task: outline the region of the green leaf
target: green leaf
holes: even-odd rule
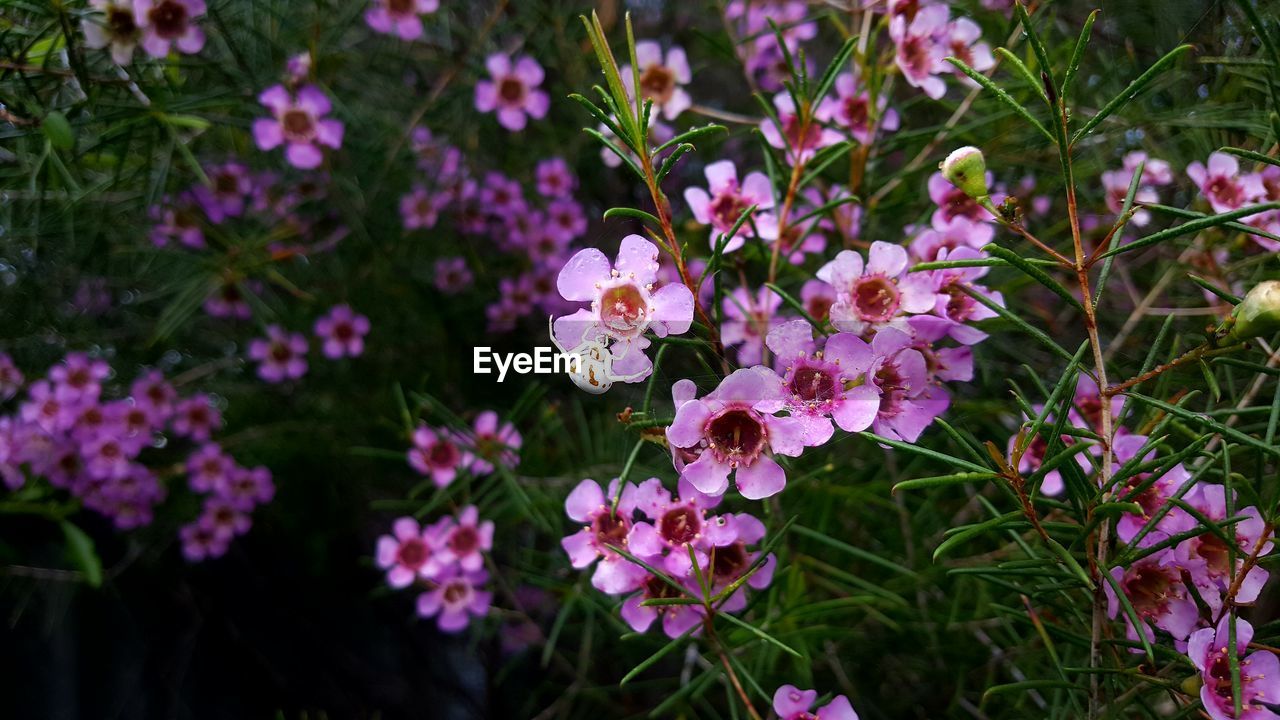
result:
[[[992,93],[999,100],[1052,142],[1056,142],[1054,136],[1033,116],[1019,103],[987,76],[975,70],[959,58],[948,57],[944,59],[957,68],[985,89]]]
[[[954,533],[947,537],[933,552],[932,559],[936,562],[954,548],[970,540],[994,530],[1010,522],[1020,520],[1024,517],[1022,511],[1018,510],[1007,513],[980,523],[965,526],[961,528],[956,528]]]
[[[856,547],[825,534],[800,525],[794,525],[791,531],[817,541],[836,549],[840,550],[858,559],[875,564],[898,573],[913,577],[918,576],[915,571],[888,560],[876,554]]]
[[[992,686],[983,693],[983,704],[991,697],[1006,694],[1013,694],[1044,689],[1064,689],[1084,692],[1088,689],[1081,685],[1076,684],[1061,680],[1045,679],[1023,681]]]
[[[896,493],[900,490],[912,490],[958,484],[985,481],[1000,478],[998,474],[990,472],[979,473],[975,472],[970,472],[913,479],[899,482],[893,486],[891,492]]]
[[[100,587],[103,581],[103,571],[101,561],[96,551],[95,544],[93,540],[77,526],[69,521],[64,520],[59,523],[67,544],[67,552],[72,562],[83,575],[87,584],[91,587]]]
[[[815,106],[827,95],[857,44],[858,36],[850,36],[837,51],[820,80],[811,100]]]
[[[1052,105],[1047,97],[1042,83],[1018,57],[1004,47],[996,47],[995,53],[1012,66],[1028,85],[1032,91],[1036,93],[1044,103],[1052,109]]]
[[[780,297],[783,301],[787,305],[798,312],[813,328],[824,335],[828,334],[822,323],[814,319],[801,302],[772,283],[765,283],[765,286]]]
[[[1107,118],[1132,100],[1183,53],[1192,49],[1191,45],[1184,44],[1172,50],[1155,63],[1145,72],[1130,83],[1126,89],[1107,103],[1081,128],[1072,137],[1070,142],[1073,146]]]
[[[1088,16],[1075,46],[1064,78],[1058,95],[1065,99],[1068,94],[1069,88],[1076,74],[1090,38],[1093,25],[1100,11],[1095,9]]]
[[[1243,299],[1213,284],[1206,279],[1192,273],[1186,273],[1187,277],[1193,282],[1205,290],[1213,294],[1223,300],[1233,305],[1241,303]]]
[[[619,687],[625,684],[655,664],[678,646],[691,635],[695,631],[701,628],[701,624],[696,624],[680,636],[667,643],[658,651],[634,667],[619,681]]]
[[[1253,151],[1234,147],[1227,146],[1220,148],[1220,151],[1237,156],[1244,159],[1275,166],[1280,166],[1280,158],[1276,158]]]
[[[966,469],[978,473],[990,473],[989,468],[958,458],[935,451],[923,446],[891,439],[880,436],[868,431],[856,433],[865,438],[894,449],[918,455],[946,464]]]
[[[1129,621],[1133,626],[1147,657],[1147,661],[1151,666],[1155,665],[1155,654],[1145,631],[1145,621],[1137,614],[1124,590],[1109,570],[1099,573],[1112,588],[1113,592]]]
[[[1034,29],[1031,19],[1022,3],[1015,1],[1015,13],[1019,22],[1023,27],[1024,32],[1040,65],[1040,70],[1047,79],[1047,86],[1055,86],[1052,69],[1048,54],[1041,39]]]
[[[660,145],[655,149],[654,154],[656,155],[671,147],[684,143],[690,143],[695,140],[699,140],[706,136],[721,132],[727,132],[727,128],[721,125],[715,124],[711,124],[701,127],[693,128],[677,135],[671,139]]]
[[[57,111],[50,111],[45,117],[41,124],[41,129],[53,147],[59,150],[68,151],[74,147],[75,137],[72,127],[64,114]]]
[[[1080,301],[1060,283],[1038,267],[1028,262],[1014,251],[994,243],[990,243],[981,248],[986,252],[1005,261],[1062,298],[1074,307],[1083,311],[1083,307]]]
[[[1177,237],[1221,225],[1240,218],[1271,210],[1280,209],[1280,202],[1266,202],[1187,222],[1175,227],[1163,230],[1136,240],[1126,245],[1114,249],[1104,254],[1104,258],[1126,253]]]
[[[717,613],[716,617],[727,621],[750,632],[765,641],[775,646],[794,657],[804,659],[801,654],[789,646],[762,630],[726,612]]]
[[[604,219],[611,219],[621,217],[625,217],[640,220],[647,223],[651,223],[654,228],[660,228],[661,224],[660,220],[651,214],[635,208],[619,207],[607,209],[603,215]]]
[[[1272,457],[1280,458],[1280,447],[1272,445],[1240,431],[1216,421],[1211,418],[1136,392],[1126,391],[1124,394],[1148,405],[1158,408],[1205,429],[1211,430],[1215,433],[1255,448]]]
[[[629,154],[619,148],[610,140],[600,132],[592,128],[583,128],[583,131],[595,138],[618,157],[641,179],[645,179],[644,173]]]
[[[1153,203],[1147,203],[1142,206],[1150,210],[1179,217],[1195,219],[1208,217],[1212,217],[1205,213]],[[1234,230],[1280,242],[1280,235],[1266,232],[1256,227],[1236,222],[1228,222],[1222,226]]]

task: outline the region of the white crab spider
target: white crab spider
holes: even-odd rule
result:
[[[607,392],[614,382],[628,382],[637,380],[644,376],[644,372],[623,376],[614,376],[612,368],[614,359],[610,348],[598,339],[583,340],[578,346],[572,349],[565,349],[559,342],[555,335],[553,325],[553,316],[549,316],[548,321],[549,336],[552,343],[562,354],[577,356],[577,363],[570,362],[568,374],[575,385],[592,394],[601,394]]]

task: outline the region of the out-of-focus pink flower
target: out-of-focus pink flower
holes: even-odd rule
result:
[[[533,58],[526,55],[514,59],[504,53],[496,53],[489,56],[485,63],[492,79],[477,82],[475,93],[475,108],[481,112],[496,112],[499,123],[505,128],[514,132],[524,129],[528,116],[538,120],[545,116],[549,108],[549,95],[539,88],[544,79],[544,70]]]
[[[471,470],[476,476],[483,476],[493,472],[496,464],[513,470],[519,463],[518,451],[522,444],[522,437],[511,422],[501,422],[495,411],[484,411],[477,416],[472,427],[472,445],[474,459]]]
[[[817,276],[835,289],[836,303],[831,307],[830,320],[838,330],[862,335],[886,327],[905,329],[905,315],[923,313],[933,310],[935,300],[931,278],[923,273],[908,273],[908,255],[903,247],[876,240],[868,252],[866,264],[860,254],[850,250],[841,251],[834,260],[819,270]]]
[[[834,86],[836,96],[831,107],[831,118],[834,123],[846,129],[853,138],[863,145],[871,144],[876,131],[892,132],[899,128],[900,119],[896,110],[887,107],[887,97],[880,97],[874,108],[874,116],[869,90],[860,86],[858,75],[850,73],[841,73],[836,79]]]
[[[690,82],[692,78],[685,51],[680,46],[672,46],[663,57],[661,46],[657,41],[637,41],[635,48],[642,97],[653,101],[655,109],[668,121],[674,120],[693,104],[690,96],[682,86]],[[626,90],[631,97],[635,97],[633,70],[629,64],[621,69],[621,78]]]
[[[945,56],[955,57],[979,72],[985,72],[995,66],[995,60],[989,45],[981,41],[982,33],[981,28],[969,18],[957,18],[946,25],[937,38]],[[964,84],[978,88],[978,84],[957,68],[951,67],[952,71]]]
[[[171,47],[175,47],[182,53],[193,54],[202,50],[206,37],[194,21],[206,12],[205,0],[133,0],[134,23],[142,33],[141,47],[152,57],[161,58],[169,54]]]
[[[818,692],[814,690],[801,690],[790,684],[778,688],[773,697],[772,707],[780,720],[858,720],[858,716],[846,696],[840,695],[814,713],[809,713],[810,709],[818,698]]]
[[[258,376],[266,382],[275,383],[290,379],[300,378],[307,372],[308,366],[305,358],[308,348],[307,339],[300,333],[291,333],[274,324],[266,327],[267,337],[252,339],[247,350],[249,358],[259,363],[257,371]]]
[[[364,338],[370,330],[370,323],[367,317],[357,313],[347,304],[335,306],[325,315],[316,320],[314,330],[316,335],[322,342],[322,351],[327,358],[336,359],[346,356],[356,357],[362,354],[364,349]]]
[[[1226,153],[1215,152],[1210,155],[1207,166],[1199,162],[1193,162],[1187,168],[1187,173],[1209,202],[1215,212],[1222,213],[1240,208],[1262,196],[1266,191],[1258,174],[1241,174],[1237,158]]]
[[[417,612],[423,618],[436,617],[439,629],[445,632],[458,632],[466,628],[474,617],[482,617],[487,614],[492,601],[492,592],[479,589],[488,579],[488,573],[482,570],[472,573],[453,568],[442,572],[435,580],[437,587],[420,595],[417,601]]]
[[[537,189],[540,194],[548,198],[556,198],[569,197],[577,186],[578,182],[577,177],[564,159],[560,157],[551,157],[538,162],[535,172]]]
[[[721,341],[727,347],[737,346],[737,359],[739,364],[745,366],[755,365],[762,361],[765,338],[774,326],[783,321],[776,314],[781,305],[781,297],[766,287],[762,287],[753,294],[749,289],[738,287],[723,298],[724,319],[721,328]]]
[[[455,522],[452,518],[443,525],[436,548],[436,558],[444,565],[456,564],[463,572],[476,572],[483,568],[483,553],[492,549],[494,528],[493,520],[479,521],[478,509],[473,505],[460,509]]]
[[[418,39],[423,33],[421,15],[432,13],[438,9],[439,0],[373,0],[371,7],[366,11],[364,16],[368,26],[380,33],[397,35],[401,39],[407,41]]]
[[[728,233],[748,207],[756,206],[756,212],[738,231],[725,247],[724,252],[731,252],[741,247],[747,238],[755,237],[758,231],[762,238],[771,240],[777,238],[777,221],[775,216],[767,211],[775,206],[772,188],[767,177],[759,172],[749,173],[743,182],[739,185],[736,167],[731,160],[721,160],[705,167],[708,189],[694,187],[684,190],[684,197],[699,224],[711,225],[710,244],[714,251],[719,235]]]
[[[343,144],[344,126],[339,120],[327,117],[332,107],[328,98],[316,86],[304,85],[292,92],[281,85],[275,85],[259,94],[259,101],[271,112],[273,117],[256,119],[253,124],[253,133],[258,149],[269,151],[284,144],[286,160],[299,169],[314,169],[322,163],[324,156],[321,146],[337,149]]]
[[[378,539],[376,561],[378,566],[387,571],[387,584],[396,589],[407,587],[419,578],[428,579],[435,573],[436,566],[432,561],[436,543],[440,540],[428,530],[420,527],[417,521],[410,517],[401,517],[392,524],[392,534],[382,536]]]
[[[841,137],[839,133],[825,126],[832,116],[835,105],[830,99],[825,99],[812,110],[812,116],[807,124],[803,121],[790,94],[785,92],[776,94],[773,100],[779,123],[774,123],[771,117],[761,121],[760,130],[766,141],[773,147],[785,150],[786,159],[793,165],[808,162],[820,149],[840,142]]]
[[[437,259],[434,266],[434,286],[441,292],[447,294],[456,294],[470,287],[474,278],[464,258],[460,257],[448,257]]]
[[[24,376],[7,353],[0,352],[0,401],[8,400],[14,396],[24,383]]]
[[[939,43],[937,38],[946,31],[950,12],[945,5],[922,6],[911,20],[899,15],[890,22],[889,35],[896,45],[895,61],[909,85],[920,89],[933,99],[941,98],[945,93],[946,86],[939,74],[947,71],[952,66],[944,61],[948,50]]]
[[[453,482],[459,470],[467,469],[473,461],[472,453],[463,448],[459,440],[452,432],[442,429],[435,429],[422,425],[415,430],[412,437],[413,447],[408,451],[407,456],[410,466],[420,473],[431,477],[437,487],[444,487]]]
[[[109,48],[112,59],[117,65],[126,65],[131,62],[134,50],[141,37],[141,32],[134,15],[133,0],[91,0],[90,6],[102,15],[87,15],[82,23],[86,46],[95,49]]]

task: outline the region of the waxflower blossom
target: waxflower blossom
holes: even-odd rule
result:
[[[944,59],[948,53],[934,38],[945,32],[950,13],[945,5],[928,5],[920,8],[913,18],[909,20],[901,15],[894,17],[889,26],[889,35],[896,45],[895,61],[909,85],[922,89],[929,98],[938,99],[945,95],[945,82],[938,75],[951,67]]]
[[[594,248],[583,249],[570,258],[557,277],[556,286],[564,300],[575,302],[591,302],[590,308],[556,319],[553,331],[562,347],[573,349],[589,341],[604,339],[612,341],[613,370],[617,378],[630,378],[633,383],[649,375],[653,364],[644,352],[651,342],[643,334],[649,330],[659,337],[682,334],[690,328],[693,314],[693,295],[683,284],[670,283],[654,290],[658,272],[658,247],[638,235],[627,235],[621,242],[615,262],[611,265],[603,252]]]
[[[424,229],[430,229],[436,225],[441,207],[441,198],[431,193],[425,187],[417,186],[400,198],[399,208],[405,230]]]
[[[290,333],[274,323],[266,328],[267,338],[257,338],[251,341],[248,348],[248,357],[258,362],[257,374],[264,381],[274,383],[300,378],[307,372],[308,366],[305,358],[308,348],[307,339],[300,333]]]
[[[210,186],[198,185],[193,191],[195,199],[211,223],[218,224],[229,218],[242,216],[248,200],[254,189],[253,179],[247,167],[239,162],[228,162],[207,168],[206,173],[210,180]]]
[[[544,78],[544,70],[534,59],[526,55],[514,59],[504,53],[496,53],[489,56],[485,63],[492,79],[478,82],[475,89],[475,109],[481,112],[495,112],[499,122],[506,129],[513,132],[521,130],[525,127],[528,118],[540,119],[545,116],[549,108],[549,95],[539,88]]]
[[[91,0],[90,6],[102,15],[88,15],[82,24],[86,47],[94,49],[108,48],[112,59],[117,65],[126,65],[131,62],[134,50],[141,37],[141,33],[134,15],[133,0]]]
[[[362,354],[364,349],[364,337],[369,332],[370,324],[366,316],[356,313],[347,305],[343,304],[332,307],[329,313],[317,319],[313,330],[322,343],[322,351],[327,358],[336,359],[346,356],[356,357]]]
[[[692,77],[685,51],[676,45],[667,50],[664,58],[660,44],[654,41],[638,41],[635,48],[642,98],[653,101],[655,110],[660,111],[665,120],[672,121],[692,105],[692,99],[682,86],[690,82]],[[621,68],[621,77],[628,94],[634,98],[635,93],[632,67],[628,65]]]
[[[779,687],[773,696],[772,707],[780,720],[858,720],[858,716],[845,695],[838,695],[831,702],[812,713],[808,712],[818,698],[818,692],[814,690],[801,690],[792,685],[787,684]]]
[[[618,479],[611,480],[606,493],[595,480],[583,479],[565,500],[565,512],[570,519],[582,525],[581,529],[560,541],[574,569],[583,569],[597,564],[592,579],[593,587],[608,594],[620,594],[636,589],[644,575],[643,569],[629,562],[610,548],[625,546],[632,526],[634,512],[637,506],[636,487],[629,482],[619,490]],[[612,506],[614,498],[618,498],[616,512]]]
[[[162,58],[169,54],[171,47],[176,47],[181,53],[192,54],[199,52],[205,44],[205,34],[193,21],[205,13],[206,7],[204,0],[134,0],[134,22],[142,34],[141,46],[151,57]]]
[[[1274,720],[1280,717],[1269,708],[1280,695],[1280,661],[1271,650],[1257,650],[1245,656],[1254,634],[1252,624],[1228,615],[1223,616],[1215,628],[1203,628],[1191,634],[1187,644],[1187,656],[1203,676],[1199,694],[1205,710],[1212,720]],[[1235,712],[1235,697],[1230,655],[1233,650],[1239,658],[1240,696],[1243,710],[1239,716]],[[1230,648],[1230,625],[1234,621],[1236,648]]]
[[[1105,194],[1107,209],[1118,216],[1122,211],[1133,175],[1133,169],[1126,168],[1121,170],[1106,171],[1101,174],[1101,180]],[[1159,198],[1153,188],[1140,184],[1134,197],[1135,209],[1139,203],[1146,204],[1157,202]],[[1151,216],[1148,210],[1137,208],[1129,221],[1139,228],[1145,226],[1150,222]]]
[[[1260,176],[1256,174],[1241,174],[1237,158],[1224,152],[1214,152],[1209,157],[1207,165],[1195,161],[1187,166],[1187,173],[1200,190],[1216,213],[1223,213],[1238,209],[1255,200],[1265,192]]]
[[[739,185],[736,167],[730,159],[708,164],[704,171],[708,184],[707,189],[694,187],[684,190],[684,197],[699,224],[711,225],[710,246],[715,250],[719,235],[728,233],[744,212],[753,205],[757,208],[753,218],[744,224],[724,248],[725,253],[741,248],[747,238],[755,237],[757,230],[763,239],[769,240],[777,238],[777,219],[771,214],[763,211],[773,208],[775,204],[771,185],[767,177],[759,172],[751,172]]]
[[[785,472],[772,457],[773,453],[795,457],[803,451],[803,425],[798,419],[773,415],[785,407],[786,395],[781,378],[765,366],[756,366],[737,370],[724,379],[717,388],[702,398],[686,401],[676,409],[676,417],[665,435],[674,447],[689,449],[702,448],[699,458],[683,468],[682,475],[701,493],[720,496],[727,488],[732,473],[740,494],[749,499],[760,499],[774,495],[786,486]],[[677,385],[692,385],[692,380],[680,380]]]
[[[929,276],[918,273],[907,273],[908,255],[904,247],[876,240],[871,246],[865,265],[861,254],[850,250],[841,251],[836,258],[818,271],[817,277],[835,288],[836,300],[830,311],[830,319],[836,329],[861,335],[886,327],[905,327],[905,315],[929,312],[934,308],[936,300]]]
[[[460,511],[455,521],[448,517],[439,532],[439,538],[436,548],[436,560],[446,565],[455,563],[465,572],[475,572],[483,568],[483,552],[491,550],[493,541],[494,525],[492,520],[479,521],[478,508],[472,505],[464,508]]]
[[[1174,562],[1171,550],[1163,550],[1136,561],[1129,568],[1113,567],[1111,573],[1129,600],[1142,623],[1141,630],[1149,640],[1155,639],[1151,624],[1168,633],[1176,640],[1185,640],[1195,628],[1199,614],[1195,601],[1188,591]],[[1115,618],[1120,611],[1120,603],[1110,583],[1104,586],[1107,595],[1109,617]],[[1139,636],[1126,614],[1127,638],[1137,641]],[[1153,544],[1165,537],[1162,533],[1151,532],[1144,544]]]
[[[790,94],[784,91],[773,98],[778,120],[776,124],[771,117],[764,119],[760,125],[761,134],[772,147],[785,150],[787,160],[793,164],[799,164],[810,161],[819,149],[839,143],[841,139],[839,132],[824,126],[833,115],[833,104],[828,98],[813,108],[809,124],[804,123]]]
[[[834,85],[836,96],[830,111],[832,122],[838,126],[843,127],[855,140],[864,145],[870,144],[877,131],[893,132],[899,129],[900,119],[896,110],[887,107],[888,98],[881,96],[873,109],[869,91],[860,85],[860,77],[852,73],[843,73],[837,76]]]
[[[878,392],[879,399],[878,410],[872,427],[876,434],[909,442],[915,442],[941,409],[928,404],[928,365],[923,355],[913,346],[910,334],[887,326],[876,332],[870,344],[875,359],[867,372],[867,384]]]
[[[637,507],[648,519],[635,522],[627,535],[626,544],[630,552],[642,558],[660,558],[659,566],[674,577],[685,578],[692,577],[694,559],[701,566],[708,562],[711,548],[730,544],[738,538],[728,518],[708,518],[707,511],[719,504],[720,498],[707,496],[699,492],[685,479],[681,479],[678,497],[673,498],[657,478],[651,478],[638,486],[634,496]],[[692,559],[687,548],[693,548]]]
[[[430,577],[434,568],[431,562],[435,544],[439,540],[431,531],[421,528],[416,520],[411,517],[401,517],[392,524],[392,534],[381,536],[378,541],[376,561],[378,566],[386,571],[387,584],[396,589],[407,587],[417,579]]]
[[[474,421],[471,438],[474,457],[471,467],[473,474],[481,476],[493,473],[496,464],[513,470],[519,464],[518,451],[522,444],[522,437],[511,422],[500,423],[497,413],[493,411],[486,411],[479,414]]]
[[[161,203],[150,207],[147,213],[153,224],[149,237],[155,247],[166,247],[172,240],[189,249],[198,250],[206,247],[203,229],[200,224],[200,212],[193,193],[184,193],[175,198],[165,197]]]
[[[762,362],[765,339],[772,328],[782,320],[774,315],[781,306],[782,298],[767,287],[762,287],[753,295],[748,289],[739,287],[723,299],[724,320],[721,327],[721,341],[727,347],[736,347],[738,364],[748,366]]]
[[[777,366],[784,368],[783,381],[788,397],[786,406],[790,416],[801,420],[805,445],[818,446],[828,441],[834,433],[832,421],[848,432],[862,431],[870,426],[879,409],[880,398],[875,389],[865,384],[848,387],[868,370],[873,360],[871,347],[861,339],[849,333],[838,333],[828,338],[820,350],[812,338],[812,329],[807,320],[791,320],[776,327],[768,333],[766,342],[777,358]]]
[[[453,482],[459,471],[467,469],[474,461],[470,452],[464,448],[458,438],[450,431],[443,429],[434,429],[423,425],[415,429],[412,438],[412,446],[407,453],[408,462],[410,466],[421,474],[429,476],[437,487],[444,487]]]
[[[492,592],[480,589],[488,579],[488,573],[483,570],[468,573],[455,567],[445,571],[435,578],[435,588],[420,595],[417,601],[417,614],[425,618],[436,617],[439,630],[446,632],[458,632],[466,628],[474,617],[482,617],[487,614],[492,602]]]
[[[336,149],[342,146],[344,126],[339,120],[327,117],[332,107],[328,98],[316,86],[304,85],[292,92],[281,85],[275,85],[262,92],[257,99],[272,113],[272,117],[256,119],[251,127],[258,149],[269,151],[283,144],[288,162],[299,169],[314,169],[322,163],[324,156],[321,146]]]
[[[908,249],[914,259],[927,262],[937,260],[940,254],[963,248],[979,250],[994,239],[995,229],[991,223],[975,221],[964,215],[957,215],[943,221],[941,226],[931,225],[923,229],[911,242]]]
[[[471,286],[474,278],[464,258],[455,256],[437,259],[434,266],[434,279],[433,283],[437,290],[446,294],[456,294]]]
[[[995,59],[989,45],[981,41],[982,33],[981,28],[973,21],[967,18],[958,18],[947,24],[937,38],[943,49],[944,56],[956,57],[975,70],[984,73],[995,66]],[[952,71],[964,83],[973,87],[978,87],[977,83],[962,72],[959,68],[953,67]]]
[[[537,191],[546,198],[561,198],[570,196],[578,183],[577,178],[565,160],[560,157],[551,157],[538,162],[535,172]]]
[[[1247,557],[1255,554],[1259,557],[1268,555],[1273,548],[1270,533],[1264,534],[1266,527],[1257,507],[1235,508],[1235,515],[1246,518],[1222,530],[1235,541],[1237,546],[1235,568],[1231,560],[1231,548],[1218,535],[1207,530],[1201,534],[1183,541],[1174,550],[1174,556],[1179,566],[1186,569],[1208,604],[1216,610],[1220,605],[1218,598],[1226,595],[1233,582],[1238,583],[1235,604],[1247,605],[1256,601],[1269,576],[1269,571],[1255,564],[1243,578],[1239,577]],[[1188,502],[1211,522],[1220,523],[1227,519],[1226,489],[1220,485],[1204,484]],[[1191,475],[1179,466],[1173,481],[1186,481]],[[1196,526],[1194,522],[1185,521],[1174,530],[1190,530]]]
[[[24,376],[7,353],[0,352],[0,401],[8,400],[14,396],[22,386],[24,382]]]
[[[393,34],[406,41],[416,40],[424,33],[421,15],[432,13],[438,9],[439,0],[374,0],[371,7],[365,12],[365,22],[375,31],[385,34]]]

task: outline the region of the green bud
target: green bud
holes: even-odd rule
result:
[[[987,184],[985,159],[980,149],[970,146],[966,146],[953,151],[939,166],[944,177],[969,197],[979,201],[989,197],[989,189]]]
[[[1227,340],[1248,340],[1256,337],[1270,335],[1280,330],[1280,280],[1269,280],[1260,283],[1251,289],[1240,304],[1236,306],[1231,318],[1224,326],[1229,330]]]

